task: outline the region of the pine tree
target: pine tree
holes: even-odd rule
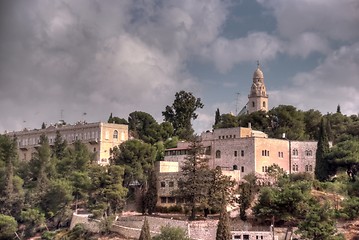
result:
[[[221,117],[220,112],[218,107],[215,113],[215,117],[214,128],[221,122]]]
[[[328,162],[325,158],[325,156],[329,151],[329,143],[328,139],[326,122],[325,118],[322,118],[319,133],[319,138],[317,146],[316,156],[315,177],[320,181],[324,181],[328,179],[329,177],[330,171],[330,167]]]
[[[113,123],[113,116],[112,111],[109,117],[108,122],[109,123]]]
[[[145,217],[143,226],[142,227],[140,235],[139,240],[151,240],[151,238],[149,226],[147,218]]]
[[[178,196],[183,198],[189,208],[191,213],[190,220],[194,220],[196,216],[197,208],[200,207],[208,207],[209,194],[209,190],[211,186],[212,175],[208,165],[208,158],[203,157],[204,149],[199,139],[195,138],[191,143],[188,151],[188,155],[182,167],[182,173],[184,178],[179,180],[179,187],[176,192]]]
[[[339,104],[338,103],[337,109],[337,113],[341,114],[341,108]]]
[[[148,183],[148,188],[145,193],[143,200],[143,213],[147,213],[146,212],[150,215],[155,211],[157,200],[157,179],[156,174],[154,170],[152,170],[149,176]]]
[[[217,229],[216,236],[216,240],[230,240],[231,238],[230,228],[229,223],[229,217],[226,208],[226,203],[224,200],[221,209],[220,216]]]

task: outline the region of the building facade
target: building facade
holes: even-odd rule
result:
[[[18,155],[20,160],[29,161],[39,145],[41,135],[45,135],[48,139],[51,147],[54,144],[57,132],[59,132],[64,140],[70,145],[79,140],[88,147],[89,151],[94,153],[98,164],[105,165],[109,163],[110,153],[112,148],[120,144],[128,139],[128,126],[123,124],[104,123],[102,122],[93,123],[79,122],[73,125],[69,124],[65,124],[62,122],[56,123],[58,124],[51,125],[44,129],[36,129],[30,130],[26,129],[19,131],[6,133],[6,135],[16,138],[18,149]]]
[[[269,184],[269,179],[267,173],[270,166],[276,164],[288,174],[304,172],[314,173],[317,142],[313,141],[292,141],[284,138],[280,139],[268,138],[267,134],[254,130],[249,125],[247,128],[241,127],[216,129],[201,134],[201,142],[205,150],[205,157],[208,158],[210,168],[214,169],[220,166],[223,174],[231,176],[233,180],[239,181],[245,176],[251,173],[256,174],[259,184]],[[189,142],[179,142],[176,148],[168,149],[165,152],[164,161],[158,162],[158,204],[161,205],[171,205],[176,202],[171,193],[177,186],[177,180],[181,177],[180,173],[181,165],[186,159],[189,147]],[[248,98],[248,102],[246,106],[246,113],[252,113],[258,111],[268,111],[268,97],[265,86],[263,73],[258,62],[258,66],[253,75],[253,81]]]

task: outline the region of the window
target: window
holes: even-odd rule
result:
[[[238,154],[237,151],[234,151],[234,155],[236,158]]]
[[[161,203],[166,203],[167,202],[167,198],[165,197],[161,197],[160,200],[161,198]]]
[[[262,172],[265,172],[265,169],[263,165],[262,168]]]
[[[298,171],[298,165],[296,165],[296,171]]]
[[[173,197],[168,197],[168,203],[175,203],[175,198]]]
[[[94,147],[93,151],[96,152],[96,147]]]
[[[244,166],[241,167],[241,172],[244,172]]]
[[[116,139],[118,139],[118,131],[116,130],[114,130],[113,134],[113,138]]]
[[[292,154],[294,156],[298,156],[298,150],[297,149],[293,149]]]
[[[308,172],[308,165],[305,165],[305,171]]]
[[[221,152],[222,151],[218,150],[216,152],[216,158],[221,158]]]
[[[241,150],[241,155],[243,158],[244,154],[244,150]]]
[[[169,183],[169,187],[174,187],[174,182],[172,181],[170,182]]]
[[[241,239],[241,235],[234,235],[234,239]]]
[[[263,101],[263,102],[263,106],[265,109],[266,105],[265,101]]]
[[[237,165],[233,165],[233,170],[238,170],[238,166]]]
[[[309,165],[309,171],[312,172],[313,171],[312,166],[313,165]]]
[[[165,182],[161,182],[161,187],[165,187]]]
[[[252,105],[252,107],[255,107],[255,102],[253,100]]]
[[[269,167],[265,166],[265,172],[268,172],[268,168]]]

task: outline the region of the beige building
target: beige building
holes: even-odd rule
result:
[[[292,173],[307,172],[313,174],[315,166],[315,155],[317,146],[317,142],[313,141],[293,141],[285,139],[280,139],[268,138],[267,134],[248,128],[239,127],[235,128],[216,129],[211,132],[206,132],[201,134],[201,140],[203,145],[206,149],[204,157],[208,158],[210,168],[214,170],[217,166],[221,167],[223,173],[238,182],[246,175],[252,173],[256,174],[260,184],[267,184],[268,182],[266,175],[270,166],[276,164],[289,174]],[[181,165],[186,159],[189,147],[189,143],[185,142],[180,142],[176,148],[166,149],[165,154],[164,161],[157,162],[158,182],[158,204],[163,206],[172,205],[177,201],[171,194],[177,187],[177,182],[180,177]]]
[[[270,138],[263,132],[254,130],[249,126],[246,128],[242,127],[232,128],[215,129],[201,134],[201,141],[206,150],[204,157],[208,158],[210,167],[213,169],[219,166],[224,174],[232,177],[233,180],[240,181],[246,174],[255,173],[260,184],[267,184],[269,180],[266,174],[270,166],[276,164],[286,172],[291,173],[305,172],[314,173],[315,165],[315,155],[317,146],[317,142],[313,141],[292,141],[285,139],[276,139]],[[181,177],[180,173],[181,165],[185,160],[188,153],[189,143],[185,142],[179,142],[176,148],[166,150],[164,160],[157,163],[158,181],[158,205],[172,205],[176,202],[171,193],[177,186],[177,180]],[[253,75],[253,81],[246,108],[246,112],[250,113],[258,111],[268,111],[268,97],[265,86],[263,73],[258,62],[258,66]]]
[[[62,138],[70,145],[77,140],[79,140],[88,147],[91,152],[95,153],[98,164],[105,165],[109,163],[108,160],[110,157],[110,150],[115,146],[117,146],[128,139],[128,126],[121,124],[104,123],[102,122],[93,123],[79,122],[73,125],[65,124],[61,120],[58,124],[51,125],[44,129],[36,129],[30,130],[26,129],[19,131],[6,133],[7,136],[16,137],[18,148],[18,155],[20,160],[27,161],[31,159],[32,155],[36,150],[39,145],[40,137],[43,133],[48,138],[50,146],[53,145],[55,140],[57,131],[61,134]]]

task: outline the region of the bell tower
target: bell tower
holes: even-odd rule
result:
[[[266,92],[266,88],[264,82],[264,78],[262,70],[261,72],[259,61],[257,61],[257,68],[254,73],[253,76],[253,81],[248,99],[247,108],[249,114],[258,111],[263,111],[267,112],[268,110],[268,96]]]

